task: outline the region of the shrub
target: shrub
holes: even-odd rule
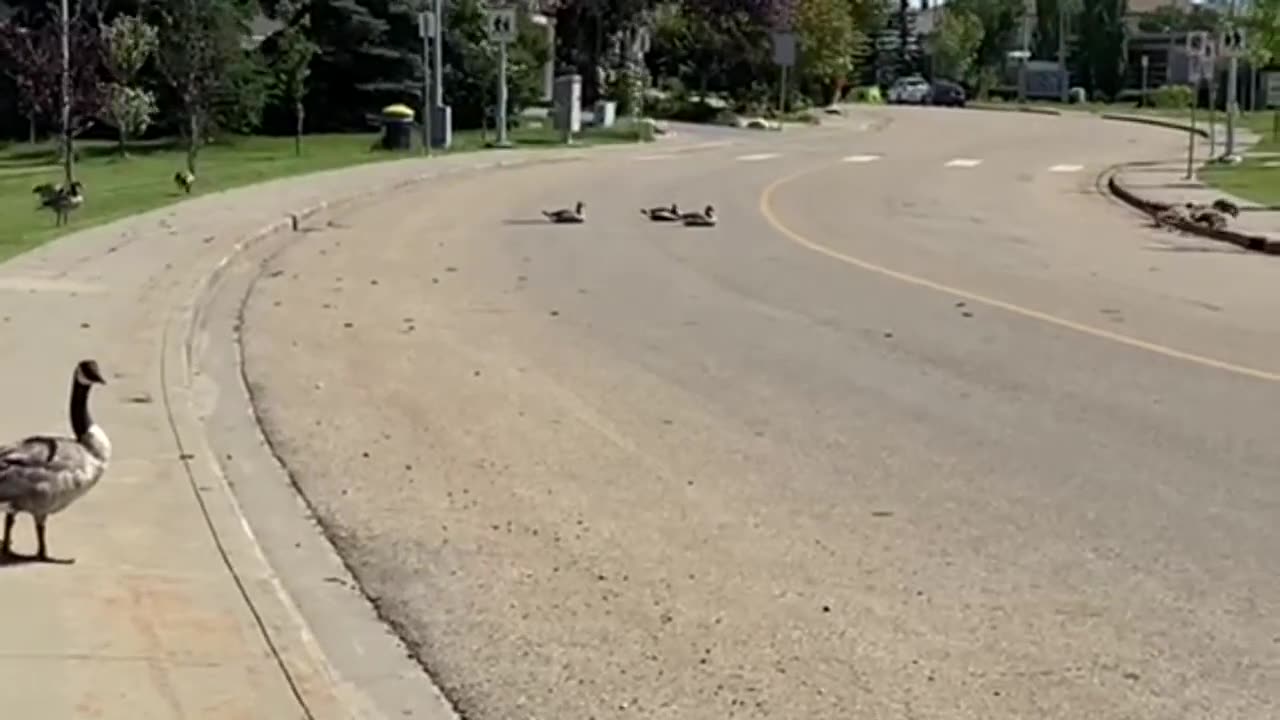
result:
[[[1189,87],[1178,85],[1165,85],[1150,93],[1151,104],[1158,108],[1166,109],[1177,108],[1185,108],[1190,106],[1192,102],[1192,92]]]
[[[853,101],[857,103],[880,104],[884,104],[884,99],[879,87],[875,85],[855,87],[851,93]]]

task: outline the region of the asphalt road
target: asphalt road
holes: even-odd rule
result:
[[[320,223],[272,262],[245,310],[245,366],[270,435],[355,571],[467,719],[580,718],[1274,719],[1280,712],[1280,489],[1274,426],[1280,399],[1280,267],[1267,259],[1157,232],[1094,192],[1095,174],[1112,161],[1175,154],[1184,140],[1163,130],[1080,119],[896,108],[830,130],[743,135],[737,144],[668,156],[660,145],[591,160],[525,168],[419,189]],[[689,208],[712,202],[724,217],[719,228],[698,230],[650,224],[636,210],[674,200]],[[587,202],[588,225],[562,228],[534,222],[539,209]]]

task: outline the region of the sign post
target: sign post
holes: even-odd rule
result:
[[[516,7],[492,7],[486,9],[487,28],[490,39],[498,43],[499,56],[496,118],[498,135],[496,143],[496,147],[510,147],[511,143],[508,137],[508,121],[507,117],[508,97],[508,84],[507,80],[508,60],[507,54],[508,44],[516,40],[518,36]]]
[[[1149,56],[1145,52],[1141,57],[1141,105],[1145,108],[1148,104],[1148,84]]]
[[[1188,33],[1186,40],[1186,53],[1188,65],[1188,83],[1191,89],[1190,116],[1190,124],[1188,137],[1187,166],[1185,179],[1190,180],[1194,175],[1194,152],[1196,133],[1196,111],[1198,103],[1199,91],[1204,83],[1207,74],[1212,75],[1212,65],[1207,61],[1212,52],[1207,33],[1200,31]]]
[[[1237,88],[1238,82],[1238,58],[1246,50],[1246,39],[1244,30],[1231,24],[1225,29],[1219,39],[1219,46],[1228,59],[1227,98],[1226,96],[1227,112],[1226,143],[1223,160],[1235,161],[1235,123],[1238,112]],[[1231,6],[1231,16],[1235,11],[1235,2]]]
[[[788,74],[789,68],[794,66],[796,57],[796,37],[794,33],[789,31],[776,31],[772,33],[774,63],[780,67],[780,79],[779,112],[780,116],[786,112],[786,104],[788,84]]]
[[[421,59],[423,75],[422,101],[422,143],[423,153],[430,156],[432,141],[431,126],[433,111],[433,99],[431,93],[431,86],[432,70],[430,48],[431,38],[435,36],[435,15],[428,9],[418,13],[419,32],[422,42],[422,55]]]

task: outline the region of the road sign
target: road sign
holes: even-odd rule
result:
[[[423,39],[434,38],[436,34],[435,25],[435,15],[429,11],[418,13],[419,37]]]
[[[1218,46],[1221,51],[1221,55],[1225,57],[1238,57],[1244,54],[1246,47],[1246,38],[1244,28],[1229,28],[1222,31],[1218,38]]]
[[[514,42],[518,36],[517,12],[515,7],[494,7],[486,9],[486,24],[489,38],[496,42],[504,44]]]
[[[796,36],[793,32],[772,32],[773,48],[773,59],[776,64],[783,67],[789,67],[794,66],[796,57]]]

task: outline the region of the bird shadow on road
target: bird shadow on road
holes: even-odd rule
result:
[[[546,225],[550,224],[546,219],[532,218],[511,218],[502,221],[504,225],[512,226],[535,225]]]

